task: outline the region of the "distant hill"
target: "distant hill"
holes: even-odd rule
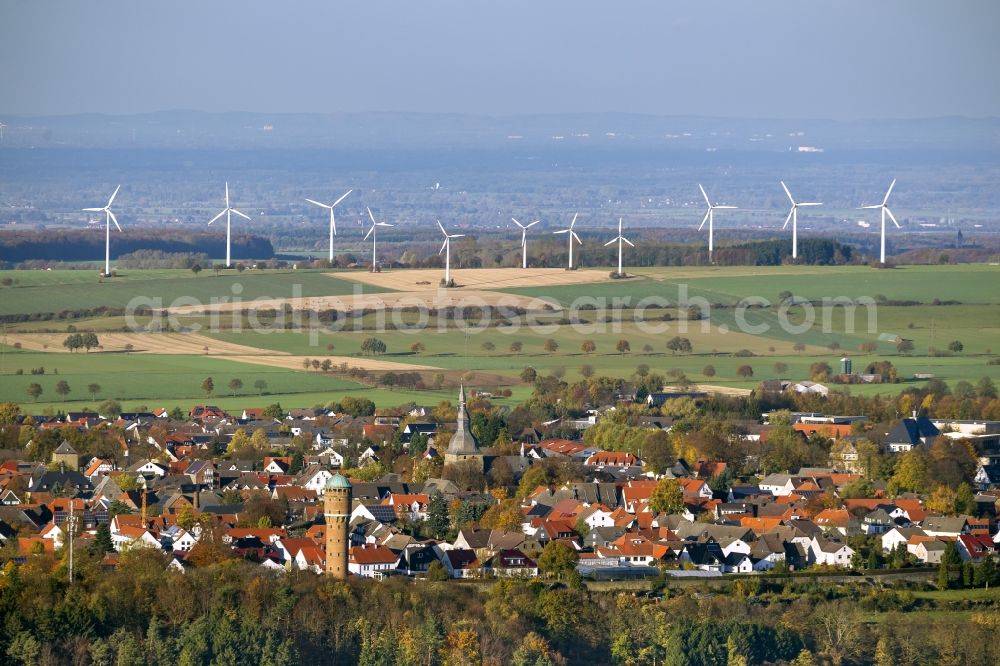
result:
[[[409,113],[270,114],[253,112],[213,113],[193,111],[166,111],[148,114],[126,115],[83,114],[60,116],[4,116],[7,126],[4,145],[15,147],[114,147],[201,148],[224,147],[324,148],[487,147],[561,144],[587,146],[664,146],[680,150],[803,151],[824,150],[950,150],[995,151],[1000,149],[1000,118],[949,117],[902,120],[862,120],[854,121],[720,118],[612,113],[499,116]]]

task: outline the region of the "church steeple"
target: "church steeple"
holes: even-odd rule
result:
[[[461,383],[458,401],[456,424],[456,431],[449,443],[446,454],[453,456],[481,455],[477,442],[468,425],[468,415],[465,402],[464,384]]]

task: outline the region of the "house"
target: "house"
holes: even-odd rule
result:
[[[996,464],[990,465],[980,465],[975,474],[974,483],[977,490],[987,490],[1000,488],[1000,465]]]
[[[79,466],[79,455],[67,440],[63,440],[61,444],[54,450],[51,456],[51,462],[55,465],[66,470],[76,471]]]
[[[363,545],[351,547],[349,552],[348,569],[350,573],[360,577],[374,578],[380,580],[397,568],[400,560],[399,556],[387,547],[373,544],[363,544]]]
[[[298,482],[301,487],[316,494],[318,496],[322,497],[325,487],[326,481],[334,476],[332,472],[317,465],[311,465],[303,471],[299,478]]]
[[[885,436],[884,447],[894,453],[899,453],[909,451],[914,447],[923,444],[929,446],[940,433],[939,429],[926,417],[922,416],[911,418],[905,418],[895,425]]]
[[[441,560],[434,545],[427,543],[413,543],[404,547],[400,552],[400,558],[398,566],[398,570],[408,575],[425,574],[432,562]]]
[[[901,544],[905,545],[914,537],[927,537],[926,533],[918,527],[912,527],[908,528],[902,527],[895,527],[882,534],[881,538],[882,548],[883,552],[890,552],[894,550]]]
[[[111,534],[112,543],[117,551],[121,552],[131,548],[140,547],[161,548],[160,542],[148,529],[128,525],[125,525],[112,529]]]
[[[502,549],[485,563],[484,569],[496,577],[534,577],[538,575],[538,569],[536,563],[518,549]]]
[[[966,518],[963,516],[927,516],[922,523],[921,526],[927,535],[937,537],[945,537],[958,538],[960,534],[967,533],[968,529]]]
[[[906,547],[907,552],[916,557],[919,562],[926,565],[931,565],[940,564],[947,546],[946,542],[934,537],[924,536],[912,536]]]
[[[455,548],[444,551],[442,561],[446,570],[451,578],[470,578],[478,575],[481,567],[475,552],[467,548]]]
[[[850,566],[852,557],[855,551],[845,543],[838,540],[829,539],[815,535],[809,543],[809,562],[813,564],[843,567],[846,568]]]
[[[216,477],[214,464],[210,461],[204,460],[195,460],[188,465],[184,472],[191,480],[195,485],[211,488],[215,486]]]
[[[979,564],[986,555],[996,555],[998,548],[988,536],[969,534],[963,534],[958,537],[956,543],[960,557],[964,560]]]
[[[97,457],[93,457],[83,473],[93,481],[97,476],[105,476],[109,473],[114,470],[114,466],[111,461]]]

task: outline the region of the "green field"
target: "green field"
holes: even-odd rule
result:
[[[218,276],[206,269],[197,275],[188,270],[129,270],[112,279],[100,279],[94,272],[86,271],[0,271],[0,275],[17,281],[11,286],[0,287],[0,315],[38,313],[101,307],[126,307],[134,297],[157,299],[165,308],[179,298],[188,298],[207,305],[215,298],[223,302],[237,298],[247,301],[258,298],[289,298],[295,296],[312,297],[361,293],[362,286],[358,283],[332,277],[323,272],[303,270],[242,272],[226,271]]]
[[[906,384],[850,386],[852,394],[894,393],[915,382],[912,375],[925,372],[950,383],[989,376],[1000,382],[1000,366],[986,363],[1000,353],[1000,290],[995,288],[997,267],[980,265],[906,267],[880,271],[865,267],[718,267],[637,269],[635,280],[509,290],[516,293],[553,298],[568,306],[577,297],[628,297],[633,305],[646,296],[662,296],[676,303],[679,284],[713,304],[708,331],[698,322],[658,321],[675,310],[651,310],[658,332],[637,324],[627,309],[621,323],[604,322],[603,312],[579,310],[584,329],[563,325],[540,331],[519,321],[519,328],[492,328],[467,334],[454,328],[439,331],[434,323],[422,332],[350,330],[317,335],[288,330],[209,333],[214,339],[319,360],[331,355],[361,360],[361,342],[374,334],[389,347],[382,359],[455,372],[478,372],[482,383],[505,381],[516,390],[511,403],[531,393],[517,378],[527,365],[543,373],[562,372],[568,381],[580,378],[582,365],[589,365],[599,374],[629,378],[641,364],[660,374],[684,373],[691,381],[750,389],[766,378],[807,379],[810,364],[824,360],[836,369],[841,355],[850,354],[858,371],[873,359],[887,358],[895,365]],[[0,346],[0,399],[31,404],[25,388],[34,381],[44,388],[37,408],[80,408],[114,396],[129,406],[183,406],[209,401],[231,409],[279,400],[288,407],[323,404],[348,394],[363,394],[389,405],[413,400],[424,405],[451,398],[453,391],[392,391],[376,389],[331,374],[242,363],[220,356],[31,353]],[[204,301],[232,295],[232,286],[240,283],[244,301],[263,296],[292,296],[292,285],[300,285],[302,296],[350,294],[361,288],[355,283],[315,271],[250,271],[240,274],[163,270],[124,272],[120,278],[99,284],[92,271],[3,271],[15,284],[0,289],[0,313],[45,312],[102,305],[120,306],[136,295],[162,298],[166,304],[180,295]],[[746,296],[762,296],[774,302],[783,290],[814,301],[827,296],[872,297],[923,302],[908,306],[881,304],[872,310],[857,307],[852,325],[844,308],[815,309],[815,324],[800,334],[782,329],[776,306],[747,310],[745,320],[752,325],[767,324],[767,330],[759,334],[741,333],[734,304]],[[61,330],[71,323],[81,330],[115,330],[122,325],[117,318],[23,322],[6,327],[9,333],[46,329]],[[901,356],[892,342],[880,341],[874,354],[862,354],[857,347],[877,340],[881,333],[912,339],[916,350]],[[694,350],[689,354],[671,354],[664,345],[675,334],[690,338]],[[964,343],[962,353],[932,356],[930,347],[945,350],[953,339]],[[59,379],[68,381],[73,391],[64,402],[54,392]],[[227,383],[236,376],[245,383],[240,396],[228,396]],[[788,321],[797,325],[808,312],[801,305],[788,312]],[[199,386],[209,374],[215,379],[216,393],[208,397]],[[619,338],[628,340],[632,351],[620,355],[614,348]],[[255,380],[267,381],[267,396],[256,396]],[[85,392],[92,381],[103,386],[96,399]],[[557,341],[559,350],[547,353],[542,346],[549,337]],[[738,378],[737,367],[751,365],[753,377]],[[582,353],[581,343],[593,340],[597,351]],[[934,299],[961,301],[960,305],[930,305]],[[412,354],[410,346],[419,340],[427,349]],[[46,375],[29,374],[37,366],[46,366]],[[523,344],[520,353],[509,351],[512,342]],[[709,364],[716,370],[713,378],[702,373]]]
[[[634,302],[648,296],[665,297],[676,303],[679,297],[679,287],[686,284],[689,297],[705,297],[710,303],[734,304],[744,297],[757,296],[776,303],[781,292],[789,291],[798,297],[814,300],[844,296],[850,298],[883,296],[891,300],[910,300],[928,304],[935,300],[952,300],[973,304],[1000,304],[1000,290],[996,286],[1000,277],[1000,267],[974,264],[941,266],[909,266],[883,270],[854,266],[706,267],[684,267],[636,268],[625,271],[639,277],[625,281],[615,281],[592,285],[516,288],[502,291],[537,297],[551,297],[566,305],[581,296],[612,298],[629,295]]]

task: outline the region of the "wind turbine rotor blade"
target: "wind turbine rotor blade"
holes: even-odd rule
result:
[[[85,208],[80,210],[88,212],[103,212],[105,208]]]
[[[791,202],[794,207],[795,203],[795,202],[789,190],[783,181],[779,181],[781,185],[786,193],[787,196]]]
[[[802,206],[819,206],[823,205],[822,203],[818,202],[804,202],[802,203],[796,204],[801,207]]]
[[[785,222],[782,227],[782,230],[785,230],[790,222],[792,218],[795,209],[794,205],[791,210],[790,210]]]
[[[880,204],[878,205],[873,205],[861,206],[860,209],[878,209],[884,207]]]
[[[372,213],[370,209],[370,207],[366,207],[366,209],[371,220],[374,226],[375,222],[376,223]]]
[[[390,227],[394,226],[393,224],[382,222],[380,222],[375,225],[377,226]]]
[[[225,197],[226,207],[228,208],[230,207],[229,198],[228,183],[226,180],[225,185]]]
[[[517,219],[513,218],[510,219],[518,226],[518,227],[522,229],[522,230],[526,228],[525,226],[520,223]]]
[[[112,204],[117,194],[120,189],[121,185],[118,185],[115,190],[113,194],[111,196],[106,207],[110,207]]]
[[[577,242],[578,243],[582,245],[582,242],[578,235],[573,231],[570,231],[572,238],[576,240]]]
[[[334,207],[340,203],[349,195],[353,192],[353,189],[350,189],[332,204],[331,203],[331,208]]]
[[[231,212],[249,221],[251,218],[245,214],[235,209],[231,209]]]
[[[611,245],[615,243],[620,239],[617,238],[615,238],[611,240],[604,244],[605,247]]]
[[[717,205],[713,207],[716,209],[737,209],[739,208],[735,206],[725,205]]]
[[[439,220],[438,219],[437,223],[442,233],[445,237],[448,237],[448,235],[442,224],[441,224]]]
[[[700,184],[698,186],[707,204],[711,209],[712,205],[703,186],[699,183]]]
[[[450,239],[447,236],[440,249],[438,255],[442,254],[448,245]]]
[[[565,229],[561,230],[555,231],[552,233],[557,235],[560,234],[567,233],[571,230],[567,229]]]
[[[306,201],[317,206],[324,208],[332,208],[332,206],[307,198]]]
[[[371,236],[375,229],[376,224],[373,224],[365,235],[363,240],[366,240]]]
[[[448,238],[460,238],[465,236],[465,234],[456,234],[452,235],[449,235]]]
[[[114,214],[114,213],[109,210],[108,209],[107,213],[110,217],[111,220],[115,225],[119,232],[123,231],[122,230]]]
[[[704,226],[709,219],[711,208],[710,211],[706,213],[704,217],[702,222],[698,228],[699,232]]]
[[[540,222],[540,220],[536,220],[526,225],[524,228],[529,228]]]
[[[570,226],[570,230],[572,230],[578,217],[578,213],[575,213],[571,222]]]
[[[633,243],[626,238],[623,237],[622,240],[627,244],[632,247],[635,247]]]
[[[885,209],[886,212],[897,228],[901,228],[901,227],[892,213],[890,209],[886,206]]]
[[[886,193],[885,197],[883,201],[883,205],[885,205],[886,204],[888,200],[892,190],[896,182],[896,179],[894,178],[891,183]]]
[[[222,211],[209,221],[209,225],[221,218],[224,214],[225,215],[228,210],[228,209]]]

